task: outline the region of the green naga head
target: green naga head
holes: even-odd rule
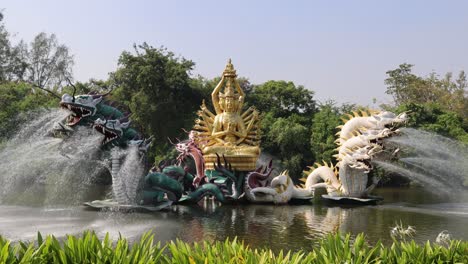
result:
[[[102,141],[102,145],[115,146],[125,147],[130,145],[134,145],[138,146],[139,150],[145,152],[151,143],[153,137],[143,140],[142,135],[132,128],[130,126],[131,121],[128,121],[128,116],[118,119],[109,119],[99,118],[94,121],[94,129],[100,133],[104,135],[104,137]]]
[[[103,95],[98,94],[94,95],[81,95],[73,96],[75,95],[64,94],[61,99],[60,106],[64,109],[68,110],[71,113],[67,120],[67,125],[71,127],[75,126],[83,119],[92,117],[96,114],[97,110],[97,106],[103,99]]]
[[[127,143],[124,141],[128,141],[132,139],[136,136],[136,132],[129,134],[135,130],[129,128],[131,121],[123,122],[124,118],[122,120],[118,119],[112,120],[108,120],[99,118],[94,121],[94,126],[95,130],[104,135],[104,138],[101,145],[105,145],[110,143],[114,145],[121,145]]]

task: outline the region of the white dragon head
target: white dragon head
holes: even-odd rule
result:
[[[393,127],[398,124],[405,123],[408,119],[406,111],[398,115],[388,111],[383,111],[371,117],[376,121],[376,125],[378,128]]]

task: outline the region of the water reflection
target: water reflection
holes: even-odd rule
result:
[[[415,226],[417,233],[414,238],[421,243],[427,240],[434,240],[439,232],[446,229],[457,238],[466,240],[468,236],[468,230],[463,229],[463,224],[468,220],[468,204],[432,204],[428,205],[406,204],[392,204],[362,207],[346,208],[321,205],[282,206],[264,205],[232,206],[218,206],[215,202],[207,207],[190,207],[178,206],[176,212],[187,224],[183,225],[177,236],[186,241],[219,240],[237,236],[253,247],[270,247],[276,250],[287,248],[296,250],[310,248],[321,238],[330,233],[338,232],[344,234],[350,232],[355,235],[364,231],[371,242],[382,241],[387,244],[392,242],[389,232],[392,226],[401,221],[403,224]]]
[[[197,206],[175,206],[171,210],[152,214],[101,212],[86,211],[81,207],[56,208],[9,206],[0,206],[0,233],[11,240],[27,240],[34,239],[37,231],[62,237],[66,234],[80,234],[83,230],[93,229],[100,237],[109,231],[114,239],[121,234],[132,241],[137,239],[145,232],[153,230],[156,240],[164,242],[178,238],[189,242],[206,240],[211,241],[237,237],[253,247],[268,247],[275,250],[286,249],[309,249],[321,238],[330,233],[338,232],[344,234],[350,232],[355,235],[364,232],[371,243],[381,239],[384,243],[391,243],[389,232],[392,226],[401,221],[405,225],[413,225],[417,232],[414,238],[419,242],[434,241],[439,232],[446,230],[458,239],[468,240],[468,231],[465,227],[468,219],[468,202],[448,202],[441,198],[426,196],[423,191],[416,196],[414,190],[397,189],[387,190],[380,189],[379,193],[387,199],[383,205],[345,208],[328,206],[324,204],[289,206],[259,205],[221,205],[212,201],[205,201]]]

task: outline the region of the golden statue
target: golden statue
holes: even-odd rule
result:
[[[217,158],[216,154],[223,158],[223,155],[235,170],[242,171],[248,171],[256,169],[256,162],[260,153],[260,138],[259,113],[255,108],[251,107],[242,113],[242,109],[244,102],[245,94],[236,79],[237,76],[230,59],[220,81],[213,91],[211,96],[216,115],[209,111],[203,101],[201,109],[198,113],[199,119],[197,119],[194,128],[197,132],[196,137],[196,142],[201,149],[205,160],[205,165],[206,169],[213,169],[213,164]],[[224,86],[224,92],[220,91]]]

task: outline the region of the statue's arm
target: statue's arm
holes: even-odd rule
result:
[[[234,78],[235,86],[236,87],[238,94],[239,92],[239,95],[245,98],[245,93],[240,86],[237,80],[235,79]]]
[[[247,136],[248,132],[248,130],[246,130],[244,123],[241,117],[239,116],[238,130],[239,130],[238,132],[236,131],[235,133],[238,138],[239,136],[239,138],[236,143],[237,145],[244,141]]]
[[[237,80],[235,79],[234,78],[235,86],[239,94],[239,105],[237,110],[239,114],[242,110],[243,106],[245,97],[245,93],[240,86]]]
[[[239,99],[237,113],[240,114],[241,114],[243,108],[244,100],[245,97],[244,96],[240,96]]]
[[[253,114],[253,115],[246,129],[245,126],[243,122],[241,122],[242,129],[243,133],[243,136],[239,139],[237,144],[241,143],[247,136],[249,132],[250,131],[251,131],[255,123],[258,119],[258,112],[254,111]]]
[[[224,75],[221,77],[221,81],[218,84],[213,91],[211,95],[213,104],[216,112],[216,114],[218,114],[222,113],[222,111],[219,104],[219,93],[224,83],[225,78]]]

